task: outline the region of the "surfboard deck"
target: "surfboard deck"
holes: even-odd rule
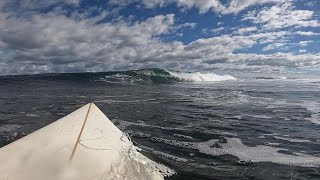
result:
[[[30,134],[0,149],[0,180],[44,180],[42,179],[52,180],[62,179],[63,180],[71,180],[75,179],[80,180],[125,179],[151,179],[153,180],[164,179],[163,171],[169,174],[173,173],[170,169],[158,164],[139,153],[136,148],[122,131],[117,128],[104,114],[97,106],[92,103],[90,109],[86,123],[84,124],[84,120],[89,108],[90,104],[84,106],[70,114],[41,129]],[[80,133],[82,126],[84,127],[77,146],[72,157],[71,155]]]

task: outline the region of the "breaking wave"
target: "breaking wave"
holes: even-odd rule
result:
[[[15,81],[16,82],[29,80],[33,82],[40,82],[53,81],[57,82],[62,81],[76,82],[109,83],[132,84],[167,84],[183,82],[210,82],[232,80],[237,79],[229,75],[219,75],[212,73],[188,72],[184,72],[172,71],[164,69],[154,68],[147,69],[124,71],[98,72],[96,73],[72,73],[50,74],[44,74],[21,76],[4,76],[0,77],[0,86],[2,82],[3,83]]]
[[[98,79],[98,81],[112,82],[125,83],[150,83],[161,84],[181,82],[210,82],[219,81],[234,80],[237,79],[229,75],[219,75],[212,73],[189,72],[185,72],[171,71],[163,69],[152,68],[150,69],[146,69],[129,71],[115,72],[106,75],[105,77]]]

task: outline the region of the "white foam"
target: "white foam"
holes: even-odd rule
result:
[[[174,134],[175,138],[176,137],[187,139],[193,139],[193,137],[181,134]]]
[[[309,118],[305,118],[310,121],[311,121],[311,122],[316,124],[320,124],[320,103],[319,103],[315,101],[303,101],[305,102],[298,104],[303,107],[304,107],[311,112],[312,112],[311,117]]]
[[[305,154],[299,153],[294,153],[294,155],[290,155],[281,153],[279,153],[280,150],[284,151],[288,151],[287,149],[271,147],[269,146],[263,146],[261,145],[253,147],[245,146],[240,139],[236,138],[227,138],[227,143],[221,143],[221,148],[210,148],[213,144],[210,142],[199,143],[200,147],[199,150],[200,152],[216,156],[221,155],[229,154],[237,157],[241,160],[256,162],[269,162],[293,166],[310,167],[320,167],[320,157],[317,157]]]
[[[151,152],[156,155],[159,156],[164,157],[164,158],[180,162],[188,162],[188,160],[184,158],[179,157],[169,154],[159,151],[157,151],[152,148],[146,146],[140,145],[139,144],[139,148],[143,148],[141,149]]]
[[[310,140],[298,139],[285,137],[275,136],[273,136],[274,138],[287,141],[295,143],[295,142],[299,143],[306,142],[312,142]]]
[[[155,151],[152,151],[153,153],[159,156],[166,157],[164,158],[169,159],[180,162],[188,162],[188,160],[184,158],[179,157],[168,154],[163,152],[157,151],[153,150]]]
[[[171,130],[175,131],[174,130],[182,131],[186,131],[188,130],[184,128],[174,127],[169,127],[153,125],[146,124],[146,123],[142,121],[138,121],[137,123],[133,122],[124,121],[119,119],[113,119],[112,122],[116,124],[116,126],[122,130],[126,130],[127,128],[128,127],[132,125],[143,127],[149,127],[161,129],[166,130]]]
[[[312,156],[307,154],[297,153],[293,153],[293,155],[285,154],[279,152],[282,151],[288,151],[287,149],[268,146],[259,145],[254,147],[250,147],[243,144],[241,140],[237,138],[226,138],[228,143],[219,143],[219,140],[215,139],[210,140],[205,142],[194,143],[171,140],[160,138],[151,138],[155,141],[163,143],[182,148],[195,149],[202,153],[214,156],[228,155],[227,154],[238,157],[241,161],[264,162],[270,162],[278,164],[288,165],[292,166],[309,167],[320,167],[320,157]],[[218,147],[214,147],[214,145],[218,145]]]
[[[25,115],[28,117],[39,117],[39,115],[34,114],[30,113]]]
[[[249,115],[249,116],[260,119],[271,119],[272,117],[265,115]]]
[[[263,143],[266,145],[273,146],[279,146],[280,144],[281,143],[276,143],[268,142]]]
[[[11,132],[16,130],[21,127],[23,126],[19,125],[1,125],[0,128],[0,132]]]
[[[276,77],[276,79],[281,79],[286,80],[288,78],[285,76],[278,76],[280,77]]]
[[[212,73],[204,73],[196,72],[192,73],[180,72],[176,72],[168,71],[171,75],[180,79],[180,80],[194,82],[207,82],[222,81],[231,80],[235,80],[237,79],[229,75],[219,75]]]

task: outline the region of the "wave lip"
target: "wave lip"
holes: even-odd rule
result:
[[[175,77],[181,80],[181,81],[198,82],[208,82],[221,81],[232,80],[236,80],[236,78],[230,75],[219,75],[212,73],[203,73],[197,72],[191,73],[183,72],[179,72],[167,71],[171,74],[170,75]]]

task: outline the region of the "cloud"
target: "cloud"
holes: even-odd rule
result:
[[[302,46],[306,46],[314,42],[312,41],[300,41],[298,44]]]
[[[308,1],[310,2],[306,2],[305,5],[309,7],[313,7],[316,6],[317,2],[318,1]]]
[[[46,1],[40,0],[1,0],[0,4],[0,8],[4,9],[7,11],[13,11],[21,13],[28,13],[29,11],[43,9],[41,8],[46,8],[51,6],[60,5],[71,5],[75,6],[79,5],[80,1],[81,0],[50,0]]]
[[[195,8],[199,10],[199,13],[205,13],[211,10],[211,11],[215,12],[219,14],[235,14],[240,12],[246,9],[251,6],[264,4],[269,3],[275,3],[279,2],[279,0],[231,0],[227,3],[226,4],[222,4],[219,0],[152,0],[154,1],[146,0],[109,0],[109,4],[121,6],[126,6],[130,4],[137,3],[142,5],[146,8],[154,8],[158,6],[163,7],[171,4],[175,4],[176,6],[186,10],[187,9]],[[282,1],[284,0],[280,0],[280,3]]]
[[[279,1],[273,0],[231,0],[227,6],[220,12],[223,14],[227,14],[238,13],[248,8],[249,7],[256,5],[260,5],[268,3],[275,3],[282,2],[282,0],[277,0]]]
[[[224,24],[224,22],[217,22],[218,27],[219,26]]]
[[[224,27],[220,27],[218,28],[212,29],[211,32],[216,33],[218,33],[226,29]]]
[[[234,26],[234,33],[224,34],[217,34],[213,37],[196,39],[189,43],[184,43],[178,40],[164,41],[162,37],[168,35],[176,34],[179,30],[187,28],[198,28],[197,22],[186,22],[179,25],[174,14],[157,15],[136,21],[129,19],[119,18],[104,22],[99,22],[110,15],[106,10],[100,11],[94,16],[90,15],[90,8],[83,11],[75,11],[68,15],[63,9],[55,8],[51,11],[43,13],[38,13],[38,7],[47,6],[43,4],[30,4],[29,8],[17,6],[17,11],[13,11],[11,1],[6,3],[1,2],[0,7],[0,74],[24,74],[50,72],[65,72],[102,71],[136,69],[150,67],[157,67],[188,71],[234,70],[267,71],[281,71],[288,67],[320,67],[320,54],[312,54],[304,52],[300,54],[279,52],[280,49],[286,48],[292,35],[316,35],[309,31],[290,31],[279,27],[297,27],[317,21],[312,19],[313,15],[294,17],[295,20],[284,18],[285,21],[293,21],[288,24],[270,25],[274,23],[278,24],[284,17],[274,17],[274,19],[263,21],[264,17],[257,10],[245,15],[246,20],[253,21],[253,26]],[[195,7],[204,10],[213,10],[222,13],[238,12],[236,4],[243,1],[231,1],[219,10],[214,8],[211,1],[179,1],[174,1],[179,7],[188,8]],[[276,6],[288,11],[283,15],[288,17],[289,11],[297,11],[286,2]],[[263,47],[262,51],[244,53],[246,49],[255,48],[256,44]],[[154,5],[150,4],[148,8],[152,6],[166,6],[167,1],[154,1]],[[124,6],[132,1],[121,0],[117,2]],[[262,14],[272,9],[273,5],[263,8]],[[68,1],[67,5],[76,6],[78,1]],[[312,42],[301,41],[299,44],[304,47]],[[268,54],[268,50],[278,50],[277,53]],[[257,1],[246,1],[247,5],[257,3]],[[215,30],[221,32],[226,26],[222,26]],[[57,0],[49,3],[66,3]],[[275,15],[282,16],[281,12]],[[271,1],[260,1],[266,3]],[[248,17],[258,18],[253,19]]]
[[[58,14],[52,13],[32,15],[31,17],[13,17],[2,13],[0,16],[0,39],[1,49],[3,54],[0,58],[3,65],[1,73],[4,74],[36,72],[66,72],[85,71],[99,71],[126,68],[124,67],[138,59],[142,59],[146,58],[157,50],[157,53],[162,53],[170,50],[170,46],[166,47],[158,40],[157,36],[169,33],[173,27],[174,21],[174,15],[171,14],[152,17],[140,22],[128,22],[120,21],[116,23],[107,23],[97,24],[94,18],[80,20]],[[23,68],[18,68],[17,64],[23,65]]]
[[[264,8],[263,10],[254,10],[249,12],[243,17],[243,21],[247,20],[252,22],[256,24],[262,24],[263,26],[262,27],[269,30],[278,29],[289,27],[319,27],[320,25],[319,21],[314,19],[314,12],[310,10],[296,10],[292,2],[288,1],[290,2],[280,3],[279,3],[273,6]]]
[[[187,28],[191,28],[192,29],[196,27],[197,23],[185,23],[181,24],[177,26],[176,25],[176,29]]]
[[[319,33],[317,33],[310,31],[296,31],[295,33],[299,35],[308,36],[312,36],[319,35]]]
[[[272,43],[266,46],[262,49],[262,51],[266,51],[273,50],[277,49],[277,50],[281,49],[283,49],[281,50],[286,49],[286,47],[287,43],[275,42],[277,43]]]
[[[254,26],[250,27],[242,28],[240,28],[235,32],[239,34],[244,34],[252,32],[258,30],[258,28]]]

